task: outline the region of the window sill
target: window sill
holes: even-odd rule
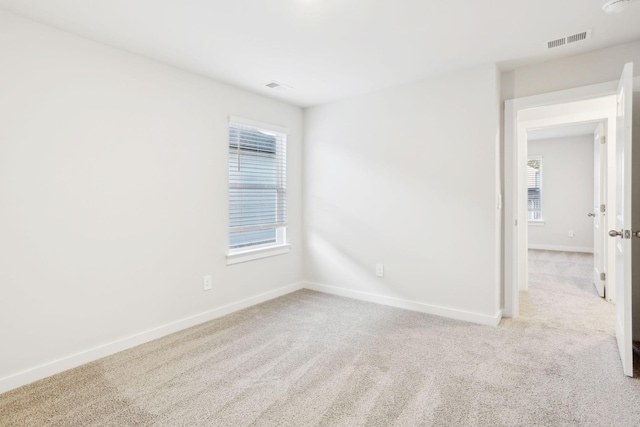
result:
[[[528,223],[529,226],[533,226],[540,227],[545,226],[546,222],[547,221],[541,220],[529,220]]]
[[[243,250],[226,254],[227,265],[231,265],[245,262],[268,257],[289,253],[291,245],[289,244],[280,244],[282,245],[272,246],[264,248]]]

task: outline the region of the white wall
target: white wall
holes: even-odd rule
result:
[[[432,80],[401,86],[306,110],[305,115],[305,226],[307,249],[307,278],[324,289],[358,297],[379,296],[378,302],[389,302],[394,298],[409,302],[411,307],[476,321],[494,320],[499,310],[500,287],[499,258],[500,217],[497,207],[498,184],[499,77],[494,66],[484,66]],[[385,264],[385,278],[375,277],[375,263]]]
[[[593,135],[578,136],[528,141],[528,156],[542,156],[542,201],[544,226],[528,225],[528,242],[530,248],[589,252],[593,251],[593,219],[586,214],[593,211],[594,173],[594,150]],[[568,237],[568,230],[574,230],[574,237]]]
[[[16,385],[14,374],[75,354],[300,281],[302,274],[301,205],[302,111],[296,107],[264,98],[47,27],[0,11],[0,200],[0,389]],[[292,249],[289,254],[227,267],[225,260],[227,236],[227,121],[230,114],[291,128],[288,146],[288,208]],[[202,278],[207,272],[214,276],[213,290],[203,293]]]
[[[502,96],[503,100],[523,97],[605,82],[619,79],[625,62],[635,62],[634,75],[640,77],[640,40],[632,42],[618,45],[607,48],[585,53],[521,67],[513,70],[503,72],[501,78]]]

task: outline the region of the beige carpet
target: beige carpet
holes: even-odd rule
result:
[[[301,291],[175,334],[1,395],[0,400],[0,424],[4,426],[183,426],[406,426],[427,425],[450,426],[640,426],[640,380],[623,377],[613,331],[613,306],[597,297],[589,278],[591,257],[573,253],[532,252],[530,291],[522,295],[522,317],[515,321],[505,320],[495,329],[309,291]]]

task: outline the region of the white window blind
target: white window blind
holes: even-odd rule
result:
[[[541,171],[542,157],[529,157],[527,164],[527,176],[528,198],[528,220],[542,220],[541,190]]]
[[[264,127],[243,123],[233,117],[229,124],[229,250],[262,247],[284,243],[284,228],[287,224],[286,211],[286,133]]]

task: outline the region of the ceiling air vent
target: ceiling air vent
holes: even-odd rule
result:
[[[562,37],[548,42],[546,44],[548,49],[550,49],[570,44],[586,40],[591,38],[591,34],[592,30],[590,29],[585,31],[567,36]]]
[[[271,89],[277,90],[280,91],[285,91],[291,89],[291,87],[283,84],[276,81],[272,81],[270,82],[265,84],[265,86]]]
[[[547,45],[548,49],[549,49],[561,46],[566,44],[566,38],[564,37],[562,38],[547,42]]]

